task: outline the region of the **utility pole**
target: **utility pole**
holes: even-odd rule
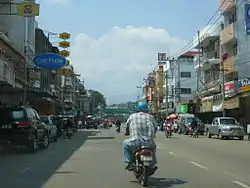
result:
[[[165,81],[166,89],[165,87],[166,92],[165,96],[166,100],[166,119],[168,117],[168,113],[169,101],[168,103],[169,96],[168,98],[169,94],[168,81],[168,69],[166,69],[165,74]],[[166,63],[166,68],[167,66],[167,61]],[[169,63],[170,65],[170,62]]]
[[[177,64],[177,101],[180,102],[181,100],[181,68],[180,61],[179,60],[175,60],[175,61]]]
[[[197,81],[196,85],[196,89],[198,93],[199,90],[199,86],[200,78],[200,66],[201,62],[200,53],[201,52],[200,49],[200,31],[198,31],[197,34],[198,40],[198,44],[199,48],[197,49],[199,49],[198,60],[198,67],[197,74],[197,78],[196,83]]]

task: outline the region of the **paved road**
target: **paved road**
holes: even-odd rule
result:
[[[121,134],[117,134],[112,130],[105,130],[100,132],[94,132],[90,131],[78,132],[72,140],[65,140],[55,143],[47,150],[41,151],[35,154],[14,154],[10,156],[2,157],[0,161],[0,177],[1,187],[8,188],[17,188],[21,187],[30,188],[80,188],[85,187],[100,188],[112,188],[125,187],[138,188],[140,187],[135,181],[132,173],[126,172],[121,162],[121,153],[122,142],[125,137]],[[154,176],[150,178],[150,187],[163,188],[169,187],[188,188],[219,188],[223,187],[232,188],[249,188],[250,182],[250,144],[246,141],[227,140],[223,141],[215,139],[201,138],[197,139],[182,135],[176,135],[170,139],[165,139],[162,133],[157,133],[157,142],[158,148],[157,155],[160,168]]]

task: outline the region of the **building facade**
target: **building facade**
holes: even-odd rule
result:
[[[223,29],[220,36],[221,44],[221,54],[222,64],[221,68],[224,69],[224,79],[227,84],[225,88],[225,96],[224,107],[227,115],[234,116],[241,120],[243,124],[250,123],[250,119],[248,115],[246,115],[250,113],[249,105],[250,107],[250,98],[247,96],[250,96],[250,81],[249,77],[250,57],[249,53],[250,49],[249,21],[248,15],[250,8],[249,1],[233,0],[229,0],[225,1],[221,0],[220,4],[223,17]]]
[[[195,44],[195,48],[202,52],[202,54],[195,56],[195,67],[197,74],[198,81],[197,83],[198,87],[197,91],[197,95],[200,100],[198,105],[200,105],[198,113],[205,113],[204,116],[208,116],[207,112],[208,113],[222,112],[223,97],[221,90],[222,86],[222,82],[221,75],[222,71],[220,67],[221,63],[220,56],[220,42],[221,24],[212,24],[214,25],[209,25],[200,31],[200,34],[193,39],[200,42]]]
[[[14,104],[15,105],[22,103],[23,91],[22,91],[25,83],[24,72],[25,62],[25,58],[23,54],[14,46],[12,44],[9,39],[5,34],[1,33],[0,34],[0,89],[0,102],[1,104],[10,105]]]
[[[169,92],[173,94],[173,98],[172,100],[176,101],[174,107],[176,112],[180,112],[181,108],[179,107],[184,104],[189,104],[193,99],[197,90],[197,74],[195,70],[195,56],[201,52],[195,51],[188,51],[178,57],[177,61],[172,61],[172,65],[170,65],[171,69],[174,72],[170,74],[175,78],[170,78],[175,81],[173,82],[174,86],[171,86],[171,90]]]
[[[13,15],[0,15],[0,32],[4,33],[12,42],[14,46],[18,49],[23,53],[26,51],[28,60],[28,63],[32,64],[32,60],[34,56],[35,52],[35,17],[31,17],[27,18],[27,26],[26,28],[25,20],[26,18],[21,16]],[[27,2],[24,0],[15,0],[11,1],[6,0],[5,4],[1,4],[0,9],[0,13],[15,13],[15,5],[8,4],[8,2],[15,3],[20,3]],[[35,2],[35,0],[28,0],[31,2]],[[24,40],[27,39],[27,41]]]

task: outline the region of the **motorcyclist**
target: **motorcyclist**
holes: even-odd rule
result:
[[[190,126],[190,131],[192,131],[193,132],[195,128],[196,130],[198,127],[198,123],[196,119],[194,118],[193,118],[191,123]]]
[[[121,123],[119,119],[117,119],[115,123],[116,128],[119,133],[120,131],[120,129]]]
[[[69,130],[70,127],[72,130],[73,125],[73,121],[69,118],[64,118],[64,136],[65,138],[67,134],[68,136]]]
[[[123,161],[127,165],[125,169],[130,171],[133,170],[132,163],[132,156],[134,151],[139,147],[146,145],[151,147],[153,151],[152,172],[149,174],[152,175],[157,169],[157,162],[155,154],[156,150],[156,145],[154,139],[155,133],[155,129],[156,129],[158,125],[154,117],[147,112],[149,112],[149,108],[147,102],[141,101],[137,103],[137,113],[134,113],[130,115],[126,123],[127,126],[125,135],[130,135],[130,138],[124,140],[123,145],[124,156]]]

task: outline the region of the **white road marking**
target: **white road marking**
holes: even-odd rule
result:
[[[174,156],[176,156],[178,155],[172,152],[170,152],[168,153]]]
[[[161,149],[161,147],[157,145],[157,149]]]
[[[231,177],[231,178],[240,180],[241,178],[234,174],[227,172],[225,172],[225,174]]]
[[[193,161],[189,161],[190,163],[202,169],[207,170],[208,170],[208,168]]]
[[[238,181],[232,181],[233,183],[238,185],[239,186],[243,188],[250,188],[250,186],[242,182]]]

